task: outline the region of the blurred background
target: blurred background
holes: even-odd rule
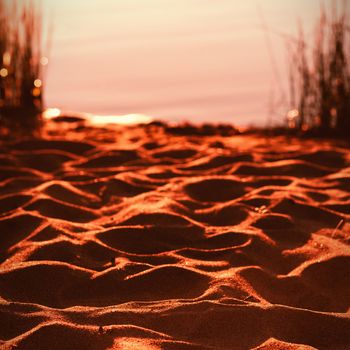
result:
[[[330,6],[333,0],[306,0],[248,0],[242,1],[222,0],[43,0],[44,19],[53,23],[52,44],[49,55],[49,64],[46,78],[45,97],[46,105],[64,110],[105,114],[141,113],[170,121],[188,120],[196,122],[231,122],[242,125],[267,125],[282,120],[277,111],[282,104],[288,105],[287,98],[288,83],[286,41],[289,35],[297,37],[298,20],[303,24],[306,37],[312,37],[316,20],[319,16],[321,3]]]

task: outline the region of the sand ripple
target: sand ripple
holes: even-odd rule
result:
[[[282,349],[350,349],[350,253],[349,242],[350,192],[349,151],[345,146],[334,142],[286,139],[282,137],[236,136],[196,135],[195,128],[187,135],[187,129],[174,133],[160,123],[148,126],[101,129],[72,130],[66,140],[58,131],[45,140],[25,141],[0,148],[0,349]]]

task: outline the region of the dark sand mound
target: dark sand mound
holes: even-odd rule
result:
[[[160,224],[156,226],[135,226],[115,228],[101,232],[96,235],[100,240],[109,246],[119,250],[125,251],[138,254],[151,254],[164,252],[190,246],[199,241],[203,238],[202,234],[203,230],[199,227],[195,226],[163,226]]]
[[[70,153],[58,150],[38,150],[36,151],[32,150],[28,152],[21,151],[16,153],[16,158],[18,159],[18,163],[22,166],[35,169],[44,172],[51,172],[56,170],[60,168],[62,163],[73,160],[77,157]]]
[[[231,180],[223,178],[212,178],[210,179],[205,179],[190,183],[186,185],[184,190],[189,196],[198,201],[203,202],[225,202],[240,197],[245,194],[245,184],[239,181]]]
[[[14,349],[199,350],[336,349],[350,349],[350,248],[349,203],[350,199],[349,150],[339,142],[304,140],[225,133],[223,129],[170,128],[160,122],[148,126],[92,128],[76,127],[74,123],[61,123],[62,130],[50,129],[51,136],[41,140],[24,141],[0,147],[0,349]]]
[[[249,164],[249,163],[239,166],[233,173],[236,175],[248,175],[271,176],[292,176],[309,178],[320,177],[332,173],[332,170],[310,162],[288,160],[290,161],[279,161],[271,163],[266,163],[263,165]]]
[[[136,151],[119,150],[121,151],[110,151],[106,153],[99,154],[96,156],[94,156],[82,163],[77,164],[77,167],[88,168],[94,168],[113,167],[117,167],[127,162],[133,161],[139,158]]]
[[[19,168],[15,166],[0,166],[0,181],[8,180],[12,180],[16,178],[29,178],[34,180],[38,179],[45,178],[44,174],[34,169],[26,168]]]
[[[89,192],[83,191],[76,187],[66,182],[62,181],[53,181],[47,183],[41,188],[42,192],[48,195],[53,198],[63,202],[67,202],[70,204],[81,206],[94,206],[101,202],[100,201],[99,197]]]
[[[11,145],[11,148],[15,150],[23,150],[27,151],[40,150],[46,151],[47,150],[53,150],[66,151],[70,153],[77,154],[81,155],[95,148],[93,145],[82,141],[69,141],[62,139],[60,140],[28,140],[19,142],[15,144]]]
[[[197,210],[196,212],[196,216],[199,221],[209,224],[213,226],[232,226],[237,225],[244,221],[249,215],[247,210],[244,206],[240,205],[232,204],[225,204],[223,205],[217,205],[207,209]]]
[[[36,216],[25,213],[21,214],[14,214],[0,219],[0,246],[1,252],[6,254],[6,250],[15,244],[19,242],[24,239],[32,233],[44,220]]]
[[[39,304],[56,307],[66,304],[66,300],[60,300],[60,297],[67,287],[72,285],[78,285],[81,280],[88,278],[89,272],[71,265],[55,262],[28,263],[14,268],[5,272],[0,272],[0,287],[2,292],[2,296],[6,299],[23,302],[33,302]]]
[[[0,212],[4,214],[12,211],[21,207],[32,199],[32,196],[23,194],[12,194],[14,195],[9,195],[1,197],[0,198]]]
[[[40,215],[45,216],[52,218],[56,218],[69,221],[78,222],[88,222],[93,220],[98,217],[93,210],[66,203],[49,198],[41,198],[36,200],[26,207],[27,210],[39,213]]]

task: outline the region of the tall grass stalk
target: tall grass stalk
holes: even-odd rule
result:
[[[289,74],[290,88],[290,102],[291,108],[287,115],[289,126],[303,131],[311,129],[326,135],[332,133],[350,135],[350,57],[349,26],[346,14],[346,2],[339,14],[334,7],[331,15],[327,15],[325,10],[321,9],[321,15],[316,27],[314,39],[314,45],[307,45],[301,26],[300,27],[298,41],[288,41],[290,76]]]
[[[41,52],[42,38],[42,16],[33,0],[21,1],[20,6],[16,6],[17,2],[10,2],[6,0],[0,0],[0,112],[0,128],[2,133],[12,133],[21,131],[25,134],[31,135],[39,130],[41,122],[40,117],[43,107],[43,75],[44,65],[48,62],[43,61]]]

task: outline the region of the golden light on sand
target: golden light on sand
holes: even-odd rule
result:
[[[8,70],[6,68],[2,68],[0,71],[0,76],[3,77],[3,78],[8,76]]]
[[[40,88],[42,85],[42,81],[40,79],[36,79],[34,82],[34,86],[38,88]]]
[[[6,66],[10,65],[11,61],[11,56],[9,52],[5,52],[3,55],[3,64]]]
[[[56,117],[60,116],[61,112],[61,110],[57,108],[47,108],[42,114],[43,118],[46,119],[52,119]]]
[[[41,65],[46,66],[47,65],[49,61],[47,57],[43,56],[42,58],[41,56],[40,63]]]
[[[117,338],[114,344],[113,349],[120,350],[131,350],[135,349],[144,350],[160,350],[161,348],[152,342],[152,340],[127,337],[122,337],[124,338]]]

